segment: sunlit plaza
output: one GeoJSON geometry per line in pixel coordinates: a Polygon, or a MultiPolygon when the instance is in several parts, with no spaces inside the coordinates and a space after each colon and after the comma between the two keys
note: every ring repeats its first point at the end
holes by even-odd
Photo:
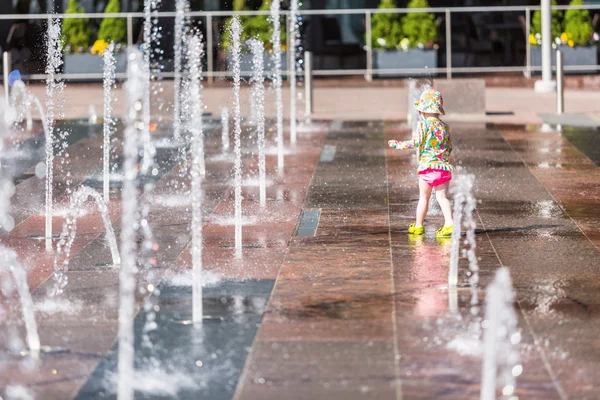
{"type": "Polygon", "coordinates": [[[596,1],[322,0],[251,1],[173,0],[8,0],[0,6],[0,46],[3,57],[0,126],[0,400],[267,399],[382,399],[579,400],[600,398],[600,119],[600,3],[596,1]]]}

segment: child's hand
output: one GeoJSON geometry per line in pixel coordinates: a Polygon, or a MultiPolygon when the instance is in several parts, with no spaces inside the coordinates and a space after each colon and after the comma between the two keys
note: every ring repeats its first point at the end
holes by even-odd
{"type": "Polygon", "coordinates": [[[399,147],[399,142],[396,140],[390,140],[389,139],[388,144],[390,148],[395,148],[399,147]]]}

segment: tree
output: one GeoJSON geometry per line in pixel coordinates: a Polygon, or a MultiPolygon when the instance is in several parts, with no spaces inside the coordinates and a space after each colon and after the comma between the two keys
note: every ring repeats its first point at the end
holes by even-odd
{"type": "MultiPolygon", "coordinates": [[[[407,38],[411,47],[416,47],[420,45],[428,48],[433,46],[434,42],[438,40],[438,35],[435,15],[433,13],[421,12],[413,12],[405,15],[402,19],[402,28],[403,36],[407,38]]],[[[428,8],[430,7],[427,0],[411,0],[407,6],[407,8],[428,8]]]]}
{"type": "MultiPolygon", "coordinates": [[[[390,50],[397,49],[402,38],[402,34],[401,15],[397,13],[377,13],[372,15],[372,48],[386,49],[390,50]]],[[[396,8],[395,0],[382,0],[378,7],[380,9],[392,9],[396,8]]]]}
{"type": "MultiPolygon", "coordinates": [[[[561,35],[562,29],[561,21],[562,19],[562,11],[552,9],[551,14],[551,34],[553,40],[561,35]]],[[[531,28],[531,34],[535,37],[540,37],[537,35],[541,35],[542,30],[541,15],[541,10],[536,10],[533,15],[532,19],[531,28]]],[[[556,0],[552,0],[552,6],[557,6],[556,0]]]]}
{"type": "MultiPolygon", "coordinates": [[[[564,31],[567,37],[567,44],[570,46],[584,46],[589,45],[593,33],[592,19],[588,10],[582,9],[568,9],[565,14],[564,19],[564,31]]],[[[583,0],[572,0],[569,6],[578,6],[584,4],[583,0]]]]}
{"type": "MultiPolygon", "coordinates": [[[[77,52],[82,48],[85,52],[89,48],[91,39],[91,29],[89,25],[89,20],[86,18],[66,18],[63,20],[62,29],[63,39],[66,46],[70,47],[71,51],[77,52]]],[[[65,13],[68,14],[80,14],[85,12],[82,6],[79,5],[77,0],[69,0],[69,5],[65,13]]]]}
{"type": "MultiPolygon", "coordinates": [[[[104,18],[101,23],[98,35],[98,39],[108,42],[112,42],[116,44],[125,42],[126,36],[126,22],[124,18],[104,18]]],[[[121,11],[120,6],[120,0],[110,0],[104,11],[106,13],[118,13],[121,11]]]]}

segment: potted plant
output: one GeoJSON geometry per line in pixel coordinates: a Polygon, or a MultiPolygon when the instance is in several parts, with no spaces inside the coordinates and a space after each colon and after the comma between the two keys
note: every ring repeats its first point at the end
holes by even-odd
{"type": "MultiPolygon", "coordinates": [[[[104,18],[101,23],[98,33],[98,39],[94,44],[91,51],[92,54],[101,55],[111,42],[115,44],[116,73],[126,72],[126,54],[124,44],[126,40],[126,20],[123,18],[104,18]]],[[[110,0],[103,12],[107,14],[118,13],[121,11],[120,0],[110,0]]]]}
{"type": "MultiPolygon", "coordinates": [[[[273,64],[272,59],[272,48],[271,39],[273,26],[268,15],[258,15],[256,16],[240,16],[240,20],[243,29],[240,37],[240,41],[242,45],[240,61],[241,72],[248,72],[252,71],[252,56],[249,52],[249,47],[244,44],[251,38],[255,38],[265,43],[265,52],[264,65],[266,70],[273,64]]],[[[229,51],[232,44],[229,29],[228,29],[231,19],[226,20],[221,39],[221,50],[227,53],[228,62],[231,63],[231,52],[229,51]]],[[[282,70],[285,71],[288,64],[286,53],[286,45],[287,35],[284,22],[281,26],[282,70]]],[[[235,0],[233,7],[234,11],[247,11],[249,9],[243,0],[235,0]]],[[[262,4],[258,11],[270,11],[271,0],[263,0],[262,4]]]]}
{"type": "MultiPolygon", "coordinates": [[[[565,65],[597,65],[598,61],[598,51],[596,43],[598,42],[598,34],[593,31],[592,19],[588,10],[582,9],[568,9],[565,13],[563,24],[564,24],[564,30],[556,44],[564,54],[565,65]]],[[[579,6],[584,4],[584,0],[571,0],[570,6],[579,6]]]]}
{"type": "MultiPolygon", "coordinates": [[[[531,64],[534,66],[541,66],[541,50],[542,38],[541,34],[542,30],[542,21],[541,10],[536,10],[533,15],[531,23],[529,41],[531,45],[531,64]]],[[[551,34],[553,43],[559,40],[562,30],[562,21],[563,13],[558,10],[552,9],[551,14],[551,34]]],[[[554,8],[557,4],[556,0],[552,0],[551,4],[554,8]]],[[[555,61],[555,56],[553,56],[553,64],[555,61]]]]}
{"type": "MultiPolygon", "coordinates": [[[[91,30],[88,18],[64,18],[62,25],[62,37],[64,45],[64,73],[87,73],[89,68],[92,68],[97,62],[97,58],[88,53],[91,39],[91,30]]],[[[82,6],[75,0],[69,0],[69,5],[65,13],[68,14],[80,14],[85,12],[82,6]]]]}
{"type": "MultiPolygon", "coordinates": [[[[392,14],[378,13],[373,16],[372,38],[373,54],[373,69],[413,69],[429,67],[437,68],[437,43],[438,35],[435,14],[423,12],[410,12],[402,17],[398,14],[392,14]]],[[[428,0],[411,0],[406,8],[429,8],[428,0]]],[[[380,9],[390,9],[396,7],[394,0],[382,0],[379,6],[380,9]]],[[[419,75],[417,72],[410,75],[419,75]]]]}
{"type": "MultiPolygon", "coordinates": [[[[592,19],[588,10],[582,9],[568,9],[564,14],[564,20],[560,21],[560,11],[552,11],[552,35],[553,39],[552,48],[555,50],[560,49],[563,54],[564,65],[597,65],[598,59],[598,50],[596,44],[599,38],[598,34],[593,31],[592,19]]],[[[532,46],[531,52],[532,56],[532,65],[537,66],[541,66],[541,16],[537,10],[532,21],[532,32],[529,39],[532,46]]],[[[583,0],[572,0],[569,6],[580,6],[584,4],[583,0]]],[[[552,65],[556,65],[556,53],[552,52],[552,65]]],[[[581,72],[572,70],[568,72],[581,72]]],[[[554,0],[551,4],[556,5],[554,0]]]]}

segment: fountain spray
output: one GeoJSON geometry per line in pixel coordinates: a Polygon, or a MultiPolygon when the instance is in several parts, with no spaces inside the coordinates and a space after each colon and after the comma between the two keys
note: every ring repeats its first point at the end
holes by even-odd
{"type": "Polygon", "coordinates": [[[156,43],[158,39],[155,35],[154,21],[159,19],[152,17],[157,10],[159,0],[145,0],[144,4],[143,47],[145,75],[147,78],[145,85],[143,113],[143,118],[144,128],[142,132],[143,152],[142,171],[147,172],[154,161],[152,160],[155,150],[152,144],[150,129],[150,124],[151,120],[150,115],[151,112],[150,107],[152,59],[152,43],[156,43]]]}
{"type": "Polygon", "coordinates": [[[71,195],[69,210],[64,222],[60,239],[57,245],[54,261],[54,279],[57,281],[52,294],[57,294],[62,293],[68,282],[68,278],[65,274],[68,268],[70,252],[71,248],[76,236],[78,214],[84,207],[84,203],[88,198],[92,198],[95,202],[102,217],[108,242],[112,257],[113,265],[116,266],[120,265],[120,257],[115,234],[106,204],[100,194],[96,191],[86,186],[82,186],[71,195]],[[63,259],[61,263],[61,255],[63,259]]]}
{"type": "Polygon", "coordinates": [[[203,55],[203,48],[200,36],[193,36],[190,40],[188,45],[187,56],[189,64],[190,79],[191,113],[191,131],[192,135],[191,152],[192,165],[190,170],[191,180],[192,212],[192,221],[191,225],[192,237],[192,247],[191,251],[193,271],[193,315],[192,320],[194,324],[201,324],[203,319],[202,296],[202,216],[202,179],[204,175],[203,132],[202,114],[201,79],[202,74],[201,63],[203,55]]]}
{"type": "MultiPolygon", "coordinates": [[[[22,121],[23,115],[24,113],[29,121],[31,117],[31,109],[35,107],[40,117],[46,143],[49,142],[53,142],[50,129],[48,123],[47,117],[40,100],[29,91],[27,89],[25,83],[19,80],[14,83],[11,95],[11,102],[17,110],[16,121],[22,121]],[[21,102],[19,102],[19,96],[21,96],[21,102]]],[[[45,154],[48,156],[48,152],[45,154]]]]}
{"type": "Polygon", "coordinates": [[[260,207],[265,207],[266,203],[266,170],[265,147],[265,113],[264,108],[265,104],[264,77],[264,43],[254,38],[250,43],[253,57],[253,75],[251,80],[253,84],[252,88],[254,92],[253,96],[255,100],[256,108],[256,115],[255,120],[258,143],[259,185],[260,207]]]}
{"type": "MultiPolygon", "coordinates": [[[[27,281],[27,273],[18,262],[17,257],[13,250],[0,245],[0,273],[5,269],[12,274],[20,300],[26,331],[26,341],[32,358],[35,360],[39,359],[40,349],[40,341],[34,313],[34,307],[27,281]]],[[[0,168],[0,227],[9,232],[14,226],[14,219],[9,215],[10,205],[10,200],[14,193],[14,185],[10,176],[9,176],[0,168]]],[[[3,108],[3,104],[0,104],[0,135],[6,132],[6,124],[13,122],[6,119],[3,108]]],[[[0,154],[4,151],[5,141],[0,137],[0,154]]],[[[25,91],[27,95],[24,102],[28,103],[29,93],[25,91]]]]}
{"type": "Polygon", "coordinates": [[[88,109],[88,124],[92,125],[98,123],[98,118],[95,106],[92,104],[91,103],[88,109]]]}
{"type": "Polygon", "coordinates": [[[502,268],[497,270],[494,281],[487,287],[485,319],[482,324],[484,330],[482,377],[480,400],[496,400],[496,388],[498,384],[502,385],[502,395],[512,399],[516,388],[516,379],[524,370],[520,363],[519,346],[521,336],[517,328],[517,319],[514,309],[514,303],[515,299],[510,274],[507,268],[502,268]],[[498,375],[501,380],[497,383],[498,375]]]}
{"type": "Polygon", "coordinates": [[[138,208],[137,191],[137,166],[139,154],[139,142],[140,132],[146,129],[140,119],[140,112],[143,108],[146,85],[148,78],[144,57],[139,51],[131,49],[128,56],[128,80],[126,84],[127,98],[127,110],[124,149],[122,205],[121,254],[120,286],[119,329],[118,383],[117,394],[118,400],[133,400],[134,350],[134,335],[133,326],[135,303],[135,290],[136,284],[135,275],[137,270],[136,261],[137,248],[136,233],[138,227],[136,213],[138,208]]]}
{"type": "Polygon", "coordinates": [[[297,40],[299,36],[298,11],[298,0],[291,0],[290,13],[289,33],[290,37],[290,69],[291,73],[289,77],[290,81],[290,140],[292,145],[296,145],[297,141],[297,113],[296,108],[297,71],[296,53],[297,45],[297,40]]]}
{"type": "Polygon", "coordinates": [[[222,150],[223,155],[228,151],[230,146],[229,137],[229,111],[227,107],[221,108],[221,120],[222,130],[221,134],[222,150]]]}
{"type": "Polygon", "coordinates": [[[182,80],[182,65],[184,38],[189,30],[188,21],[185,17],[185,13],[189,8],[189,0],[176,0],[176,11],[174,32],[175,36],[174,43],[174,71],[175,75],[174,80],[174,97],[173,108],[174,116],[173,120],[174,138],[179,139],[181,135],[182,118],[181,105],[185,100],[183,97],[184,95],[181,84],[182,80]]]}
{"type": "Polygon", "coordinates": [[[113,91],[115,84],[115,74],[116,62],[114,54],[114,43],[111,43],[105,51],[103,55],[104,67],[104,76],[103,80],[104,96],[103,147],[103,188],[104,202],[108,203],[110,199],[109,193],[110,179],[110,144],[111,136],[115,126],[115,122],[112,116],[114,96],[113,91]]]}
{"type": "Polygon", "coordinates": [[[277,118],[276,122],[278,155],[278,171],[281,176],[283,174],[284,166],[284,149],[283,126],[283,111],[282,88],[282,75],[281,34],[280,11],[280,0],[272,0],[270,10],[270,15],[273,25],[273,31],[271,40],[273,48],[274,73],[273,82],[276,94],[276,106],[277,118]]]}
{"type": "Polygon", "coordinates": [[[61,30],[60,19],[51,19],[48,26],[47,37],[48,48],[47,51],[47,63],[45,71],[47,75],[46,84],[46,124],[48,131],[45,142],[46,160],[46,186],[45,211],[46,215],[45,222],[45,230],[46,250],[52,250],[52,226],[53,204],[53,170],[54,152],[53,147],[55,134],[54,134],[56,114],[58,106],[58,100],[64,90],[64,82],[58,79],[56,75],[63,63],[62,59],[61,30]]]}
{"type": "Polygon", "coordinates": [[[454,186],[452,190],[454,194],[453,225],[452,240],[450,252],[450,260],[448,282],[449,287],[456,287],[458,283],[458,270],[461,235],[462,228],[465,228],[467,235],[467,243],[469,248],[463,251],[469,261],[469,283],[472,293],[471,303],[474,305],[478,302],[477,296],[478,274],[479,269],[475,251],[476,247],[475,232],[476,223],[473,218],[476,206],[476,201],[472,193],[474,181],[474,175],[458,175],[454,180],[454,186]]]}
{"type": "Polygon", "coordinates": [[[415,102],[419,100],[420,94],[417,92],[416,85],[417,82],[413,79],[409,79],[407,83],[407,87],[408,97],[407,95],[408,102],[407,125],[411,128],[411,132],[416,132],[419,120],[419,113],[414,106],[415,102]]]}
{"type": "Polygon", "coordinates": [[[5,269],[11,273],[15,282],[21,305],[26,331],[26,339],[29,352],[31,356],[34,360],[38,360],[41,349],[40,340],[37,328],[34,311],[34,305],[28,285],[27,280],[27,274],[24,268],[18,262],[17,257],[13,250],[0,246],[0,259],[2,267],[0,270],[5,269]]]}
{"type": "MultiPolygon", "coordinates": [[[[31,110],[31,94],[28,90],[24,82],[20,80],[13,83],[10,98],[10,103],[16,113],[14,122],[21,123],[25,118],[26,122],[26,129],[31,130],[33,126],[33,122],[31,110]]],[[[5,112],[9,112],[12,109],[9,107],[5,112]]]]}
{"type": "Polygon", "coordinates": [[[242,196],[241,192],[242,180],[241,172],[242,168],[241,153],[241,119],[240,96],[240,51],[241,47],[240,38],[242,27],[238,17],[234,16],[229,27],[230,32],[233,44],[232,51],[234,82],[233,88],[234,96],[234,135],[235,137],[234,150],[235,159],[234,164],[234,180],[235,202],[235,243],[236,257],[241,258],[242,252],[242,196]]]}

